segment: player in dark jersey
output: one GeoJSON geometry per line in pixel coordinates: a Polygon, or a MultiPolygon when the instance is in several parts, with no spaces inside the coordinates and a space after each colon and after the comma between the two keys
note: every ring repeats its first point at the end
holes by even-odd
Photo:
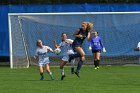
{"type": "Polygon", "coordinates": [[[75,38],[72,44],[72,46],[73,50],[77,53],[69,55],[69,62],[71,62],[71,60],[75,58],[80,57],[80,61],[78,63],[75,73],[78,77],[80,77],[79,74],[79,72],[82,66],[85,59],[85,53],[82,47],[83,42],[87,36],[87,38],[89,42],[91,38],[90,34],[90,30],[93,28],[93,24],[89,22],[83,22],[82,24],[82,28],[77,29],[77,30],[73,35],[75,38]]]}
{"type": "Polygon", "coordinates": [[[92,50],[93,56],[94,61],[95,69],[99,69],[100,57],[101,51],[103,48],[103,52],[106,52],[105,47],[104,47],[100,37],[98,36],[98,32],[94,30],[92,33],[93,35],[90,42],[89,49],[90,50],[92,50]]]}

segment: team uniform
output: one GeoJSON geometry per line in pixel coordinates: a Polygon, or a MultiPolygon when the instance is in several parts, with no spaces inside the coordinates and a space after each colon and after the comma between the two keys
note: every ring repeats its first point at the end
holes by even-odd
{"type": "MultiPolygon", "coordinates": [[[[61,42],[59,45],[61,49],[62,57],[63,55],[62,59],[64,62],[68,62],[69,58],[70,53],[71,54],[74,54],[74,52],[71,46],[72,45],[67,42],[73,42],[73,40],[71,39],[66,39],[66,40],[61,42]]],[[[61,78],[61,80],[63,80],[65,76],[64,72],[64,68],[60,68],[60,71],[62,75],[61,78]]],[[[73,75],[74,71],[74,59],[73,62],[71,64],[72,68],[71,66],[71,72],[73,75]]]]}
{"type": "MultiPolygon", "coordinates": [[[[76,47],[82,47],[83,42],[88,35],[89,30],[88,32],[88,30],[84,31],[83,30],[82,28],[79,28],[80,31],[76,34],[79,35],[83,36],[81,38],[77,37],[75,39],[73,43],[72,42],[72,47],[74,51],[75,52],[77,53],[70,55],[69,54],[70,59],[69,57],[69,61],[70,63],[72,59],[79,57],[81,57],[80,53],[77,52],[76,51],[76,49],[75,51],[76,47]]],[[[79,72],[83,64],[83,62],[81,59],[78,63],[77,68],[75,74],[79,77],[80,77],[79,74],[79,72]]]]}
{"type": "Polygon", "coordinates": [[[38,63],[39,67],[41,65],[49,64],[50,62],[48,55],[48,50],[53,50],[48,46],[43,46],[43,48],[39,48],[39,46],[36,50],[36,56],[38,56],[39,60],[38,59],[38,63]]]}
{"type": "Polygon", "coordinates": [[[81,34],[83,37],[81,38],[76,37],[73,43],[72,42],[72,47],[75,52],[75,47],[82,47],[83,42],[84,40],[87,36],[89,31],[87,30],[88,31],[83,31],[83,29],[81,27],[80,30],[78,34],[77,35],[81,34]]]}
{"type": "Polygon", "coordinates": [[[92,53],[101,52],[102,48],[103,48],[103,44],[100,37],[99,36],[95,37],[93,36],[90,42],[90,43],[89,47],[90,45],[92,49],[92,53]]]}
{"type": "MultiPolygon", "coordinates": [[[[104,47],[100,37],[98,36],[95,37],[94,35],[91,39],[90,44],[91,50],[92,48],[92,53],[96,55],[96,53],[100,53],[103,48],[103,52],[105,48],[104,47]]],[[[94,61],[95,69],[99,69],[99,67],[100,59],[94,59],[94,61]]]]}
{"type": "Polygon", "coordinates": [[[66,43],[69,42],[73,42],[73,40],[71,39],[66,39],[66,40],[61,42],[59,45],[61,49],[62,57],[63,55],[62,60],[66,62],[69,60],[69,54],[74,54],[74,52],[70,44],[66,43]]]}

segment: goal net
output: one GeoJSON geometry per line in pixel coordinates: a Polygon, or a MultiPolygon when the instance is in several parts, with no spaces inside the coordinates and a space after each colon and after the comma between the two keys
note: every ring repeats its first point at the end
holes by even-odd
{"type": "MultiPolygon", "coordinates": [[[[105,65],[110,64],[115,64],[119,65],[124,64],[139,64],[139,62],[140,52],[133,51],[135,50],[133,49],[137,47],[137,43],[140,42],[140,12],[74,12],[72,13],[10,13],[8,14],[9,22],[9,30],[10,52],[10,62],[11,68],[24,68],[22,67],[28,68],[30,64],[31,65],[37,65],[37,60],[33,59],[33,55],[34,57],[37,46],[36,48],[36,42],[39,38],[43,41],[44,45],[50,46],[53,50],[54,49],[53,42],[54,39],[59,44],[61,41],[61,34],[62,32],[66,32],[68,34],[68,38],[73,39],[74,39],[72,35],[76,30],[76,29],[81,27],[81,23],[87,21],[92,22],[94,25],[94,29],[99,32],[99,35],[102,39],[104,45],[107,51],[106,53],[101,53],[101,64],[105,65]]],[[[86,39],[83,44],[83,48],[85,52],[86,56],[86,62],[83,64],[92,65],[93,63],[93,57],[92,52],[88,50],[88,43],[86,39]]],[[[52,66],[53,65],[58,65],[60,61],[60,58],[58,58],[62,55],[57,55],[52,53],[49,53],[50,58],[52,66]]]]}

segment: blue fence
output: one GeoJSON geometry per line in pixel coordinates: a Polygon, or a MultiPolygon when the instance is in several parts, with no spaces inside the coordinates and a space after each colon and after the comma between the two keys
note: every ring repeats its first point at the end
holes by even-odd
{"type": "Polygon", "coordinates": [[[68,4],[64,5],[1,5],[0,8],[0,56],[9,56],[9,41],[8,24],[8,13],[41,13],[58,12],[121,12],[136,11],[140,11],[140,4],[68,4]]]}

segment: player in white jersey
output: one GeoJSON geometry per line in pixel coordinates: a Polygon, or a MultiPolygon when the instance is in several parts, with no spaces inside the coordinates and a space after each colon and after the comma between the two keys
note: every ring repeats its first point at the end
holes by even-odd
{"type": "Polygon", "coordinates": [[[140,41],[137,45],[137,48],[133,49],[136,51],[140,51],[140,41]]]}
{"type": "MultiPolygon", "coordinates": [[[[69,58],[69,54],[74,54],[74,52],[71,46],[71,45],[73,42],[73,40],[71,39],[67,39],[67,34],[66,33],[62,33],[62,41],[58,46],[57,44],[55,40],[54,39],[54,44],[55,48],[61,48],[61,52],[63,56],[60,63],[60,70],[62,77],[61,75],[61,80],[63,80],[65,76],[64,69],[64,65],[68,62],[69,58]]],[[[74,74],[74,59],[72,63],[71,61],[72,68],[71,69],[72,74],[74,74]]]]}
{"type": "Polygon", "coordinates": [[[41,78],[40,79],[40,80],[44,80],[44,77],[43,72],[44,72],[43,68],[45,65],[46,70],[50,76],[53,81],[54,79],[52,72],[51,72],[49,64],[50,62],[48,55],[48,52],[53,52],[53,50],[48,46],[43,45],[42,41],[41,40],[37,40],[37,47],[35,57],[35,59],[38,59],[39,70],[41,78]]]}

